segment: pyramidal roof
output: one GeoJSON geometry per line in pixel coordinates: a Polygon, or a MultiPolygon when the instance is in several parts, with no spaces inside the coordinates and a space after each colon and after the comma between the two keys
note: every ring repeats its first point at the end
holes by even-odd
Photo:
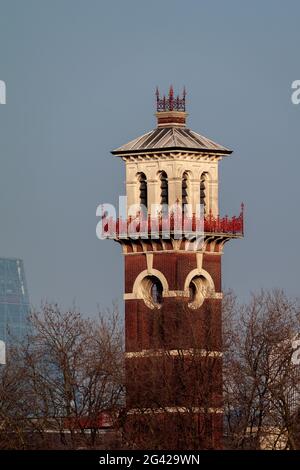
{"type": "Polygon", "coordinates": [[[181,151],[185,150],[224,155],[233,153],[232,151],[225,147],[187,128],[179,127],[159,127],[147,133],[112,151],[112,154],[116,155],[120,155],[140,153],[144,153],[152,151],[181,151]]]}

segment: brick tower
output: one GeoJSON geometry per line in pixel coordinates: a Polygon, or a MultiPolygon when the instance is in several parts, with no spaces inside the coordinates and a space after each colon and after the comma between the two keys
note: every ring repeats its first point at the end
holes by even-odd
{"type": "Polygon", "coordinates": [[[125,308],[126,378],[127,390],[126,407],[128,412],[127,432],[136,447],[170,449],[216,449],[222,447],[222,378],[221,257],[224,245],[229,239],[243,237],[243,212],[237,218],[219,217],[218,202],[218,163],[223,157],[231,155],[232,151],[193,131],[186,127],[185,90],[181,97],[175,97],[171,86],[168,96],[161,98],[157,90],[157,128],[113,151],[112,154],[122,158],[126,166],[127,220],[107,218],[103,224],[105,235],[116,240],[122,245],[125,263],[125,308]],[[203,228],[203,236],[199,237],[199,228],[203,228]]]}

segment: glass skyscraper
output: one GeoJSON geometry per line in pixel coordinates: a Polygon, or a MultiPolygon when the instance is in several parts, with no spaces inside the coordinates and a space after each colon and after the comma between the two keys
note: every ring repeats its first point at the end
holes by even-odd
{"type": "Polygon", "coordinates": [[[26,318],[29,313],[29,300],[24,270],[23,261],[19,259],[4,258],[0,258],[0,339],[9,345],[9,344],[22,338],[26,330],[26,318]]]}

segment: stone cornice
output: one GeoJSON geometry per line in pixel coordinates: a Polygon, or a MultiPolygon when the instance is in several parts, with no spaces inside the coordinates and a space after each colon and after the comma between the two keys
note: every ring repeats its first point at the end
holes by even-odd
{"type": "Polygon", "coordinates": [[[146,162],[155,160],[173,161],[173,160],[196,161],[207,161],[216,162],[221,160],[224,155],[209,153],[205,152],[190,152],[155,152],[151,153],[151,152],[137,154],[131,155],[120,155],[125,162],[139,162],[144,161],[146,162]]]}

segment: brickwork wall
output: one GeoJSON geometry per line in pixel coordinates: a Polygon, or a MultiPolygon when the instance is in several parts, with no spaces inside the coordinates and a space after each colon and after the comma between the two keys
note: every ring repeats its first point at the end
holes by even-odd
{"type": "MultiPolygon", "coordinates": [[[[199,409],[222,408],[222,358],[217,354],[213,356],[204,356],[196,352],[190,355],[183,352],[189,350],[206,350],[212,353],[222,352],[222,322],[220,298],[207,298],[199,309],[188,308],[189,298],[181,296],[163,297],[161,308],[150,309],[142,299],[125,300],[125,339],[126,353],[152,353],[145,357],[127,357],[126,362],[127,409],[138,409],[160,407],[198,407],[199,409]],[[159,349],[160,355],[150,355],[159,349]]],[[[220,448],[222,432],[222,414],[204,412],[185,416],[167,416],[169,413],[146,418],[152,420],[151,426],[157,427],[157,431],[166,442],[166,448],[180,448],[180,435],[166,436],[164,429],[179,428],[185,420],[185,427],[191,426],[191,436],[198,432],[198,445],[202,448],[220,448]]],[[[191,271],[197,268],[196,252],[163,253],[159,252],[153,255],[153,269],[160,271],[167,280],[170,291],[183,291],[186,278],[191,271]]],[[[140,273],[148,268],[145,253],[125,256],[125,292],[131,295],[135,280],[140,273]]],[[[202,268],[212,276],[216,292],[221,292],[221,256],[214,254],[204,254],[202,268]]],[[[131,435],[136,432],[137,426],[141,425],[141,417],[132,416],[131,435]]],[[[139,439],[147,439],[148,423],[143,432],[139,439]]],[[[189,445],[194,446],[192,437],[189,445]]],[[[142,440],[139,445],[143,447],[142,440]]]]}

